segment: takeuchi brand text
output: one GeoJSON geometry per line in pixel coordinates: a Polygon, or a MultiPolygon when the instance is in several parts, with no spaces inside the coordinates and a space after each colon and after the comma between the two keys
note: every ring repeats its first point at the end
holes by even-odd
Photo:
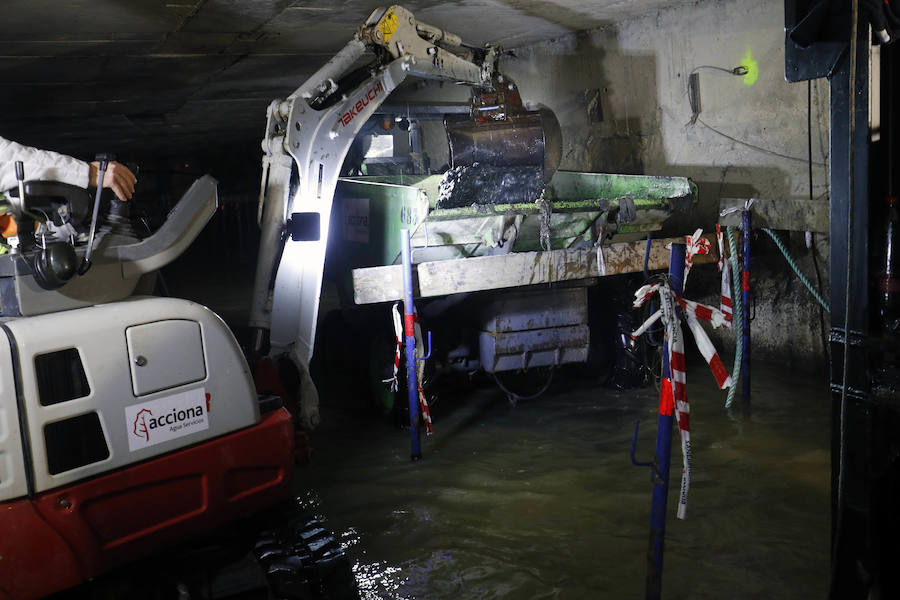
{"type": "Polygon", "coordinates": [[[354,119],[369,103],[377,98],[379,94],[384,91],[383,84],[379,81],[372,87],[347,111],[338,118],[344,127],[348,126],[354,119]]]}

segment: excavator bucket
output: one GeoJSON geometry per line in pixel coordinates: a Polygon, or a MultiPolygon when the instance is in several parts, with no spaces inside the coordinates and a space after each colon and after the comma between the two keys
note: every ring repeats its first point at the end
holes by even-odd
{"type": "Polygon", "coordinates": [[[549,182],[560,164],[562,145],[560,126],[555,114],[548,108],[530,111],[525,110],[515,83],[499,74],[495,78],[493,90],[481,90],[473,95],[471,116],[449,115],[444,120],[450,149],[451,167],[471,167],[476,164],[497,167],[540,167],[544,182],[549,182]]]}

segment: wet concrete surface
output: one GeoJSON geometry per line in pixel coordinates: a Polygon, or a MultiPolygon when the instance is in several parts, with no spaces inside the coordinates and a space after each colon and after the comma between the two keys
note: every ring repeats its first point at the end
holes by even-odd
{"type": "MultiPolygon", "coordinates": [[[[333,408],[324,397],[321,428],[312,433],[313,461],[298,471],[297,488],[349,549],[363,599],[545,599],[639,598],[643,596],[652,486],[648,469],[631,466],[629,455],[634,419],[643,421],[638,444],[638,459],[649,460],[655,447],[657,392],[652,388],[621,392],[599,387],[597,379],[562,372],[544,397],[512,407],[493,385],[444,387],[432,411],[436,434],[423,440],[423,461],[409,461],[409,435],[378,418],[333,408]]],[[[756,367],[752,420],[730,420],[723,407],[725,393],[717,390],[705,364],[688,368],[688,394],[692,403],[693,478],[686,521],[675,520],[675,501],[681,474],[680,444],[674,436],[663,593],[666,599],[771,599],[824,598],[827,587],[830,531],[828,397],[821,377],[804,377],[761,364],[756,367]]]]}

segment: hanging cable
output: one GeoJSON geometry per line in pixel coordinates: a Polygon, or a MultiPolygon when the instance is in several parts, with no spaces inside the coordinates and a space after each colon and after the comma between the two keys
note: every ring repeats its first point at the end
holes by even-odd
{"type": "Polygon", "coordinates": [[[829,598],[833,598],[834,587],[837,581],[838,556],[842,537],[846,470],[846,418],[847,378],[849,367],[850,335],[849,330],[853,245],[853,228],[855,168],[854,138],[856,127],[856,83],[859,5],[859,0],[851,0],[851,21],[849,89],[848,180],[847,233],[846,253],[848,273],[846,275],[844,313],[844,345],[841,386],[841,397],[839,411],[839,441],[835,530],[833,537],[832,558],[829,591],[829,598]]]}
{"type": "MultiPolygon", "coordinates": [[[[808,175],[809,197],[810,202],[814,200],[813,181],[812,140],[812,120],[811,116],[812,102],[812,80],[808,80],[807,99],[807,122],[808,144],[808,175]]],[[[823,353],[826,363],[823,371],[826,375],[826,383],[828,375],[828,347],[824,316],[825,310],[820,304],[818,312],[820,328],[820,338],[822,345],[823,353]]],[[[815,233],[810,231],[810,248],[814,271],[816,275],[817,289],[822,290],[823,286],[822,281],[815,243],[815,233]]]]}
{"type": "Polygon", "coordinates": [[[556,370],[555,366],[550,368],[550,373],[547,379],[537,391],[528,395],[523,395],[512,391],[503,384],[496,373],[489,373],[499,388],[507,397],[511,402],[516,403],[520,401],[528,401],[533,400],[539,397],[548,390],[552,382],[556,370]]]}
{"type": "Polygon", "coordinates": [[[702,69],[707,69],[720,71],[731,75],[742,76],[747,75],[748,69],[745,65],[740,65],[731,69],[712,65],[700,65],[693,68],[690,73],[690,75],[702,69]]]}
{"type": "MultiPolygon", "coordinates": [[[[763,153],[788,160],[797,161],[807,163],[807,158],[796,157],[777,152],[751,143],[734,137],[723,132],[715,128],[698,118],[696,121],[711,131],[733,142],[750,148],[763,153]]],[[[827,163],[822,163],[816,162],[815,165],[825,167],[827,163]]]]}
{"type": "Polygon", "coordinates": [[[856,83],[857,69],[859,0],[852,0],[852,21],[850,47],[849,117],[850,117],[848,141],[849,157],[848,182],[847,255],[847,266],[848,270],[845,287],[844,352],[842,370],[842,382],[840,424],[840,463],[838,481],[838,501],[839,511],[842,511],[844,490],[843,484],[845,467],[845,429],[847,386],[847,378],[849,367],[850,341],[849,330],[853,248],[853,218],[855,199],[855,165],[854,138],[856,127],[856,83]]]}

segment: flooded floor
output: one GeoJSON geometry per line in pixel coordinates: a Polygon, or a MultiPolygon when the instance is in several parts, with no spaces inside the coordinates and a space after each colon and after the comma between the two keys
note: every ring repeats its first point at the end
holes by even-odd
{"type": "MultiPolygon", "coordinates": [[[[322,426],[311,435],[315,452],[311,464],[298,471],[297,489],[348,547],[363,599],[579,599],[643,597],[652,484],[649,469],[632,466],[629,455],[634,420],[641,419],[637,459],[650,460],[655,447],[657,392],[652,388],[621,392],[599,387],[594,381],[559,378],[542,398],[513,406],[492,386],[442,390],[433,411],[435,434],[423,440],[423,461],[409,462],[409,434],[376,419],[323,407],[322,426]]],[[[681,477],[680,443],[674,438],[663,590],[665,599],[770,599],[825,598],[827,589],[829,545],[829,398],[821,379],[757,365],[751,421],[731,421],[723,408],[724,398],[704,365],[688,370],[688,392],[692,408],[693,477],[686,521],[675,520],[676,491],[681,477]]]]}
{"type": "MultiPolygon", "coordinates": [[[[298,469],[297,491],[347,546],[364,600],[558,599],[643,598],[652,488],[649,469],[632,466],[629,456],[634,420],[641,419],[637,459],[651,460],[655,449],[657,394],[653,387],[624,393],[599,386],[597,381],[559,374],[547,394],[512,408],[493,384],[437,390],[439,399],[432,410],[436,434],[423,439],[423,461],[409,462],[409,435],[377,417],[337,409],[323,397],[322,425],[310,435],[315,454],[310,465],[298,469]]],[[[675,520],[676,495],[681,475],[681,452],[676,431],[673,441],[663,591],[664,599],[825,599],[830,555],[830,397],[822,376],[802,375],[760,363],[754,365],[752,420],[731,421],[723,408],[725,393],[717,389],[705,363],[688,368],[693,471],[686,521],[675,520]]],[[[169,277],[176,293],[206,303],[233,323],[244,323],[251,268],[222,273],[195,297],[188,294],[197,272],[185,269],[188,278],[169,277]]]]}

